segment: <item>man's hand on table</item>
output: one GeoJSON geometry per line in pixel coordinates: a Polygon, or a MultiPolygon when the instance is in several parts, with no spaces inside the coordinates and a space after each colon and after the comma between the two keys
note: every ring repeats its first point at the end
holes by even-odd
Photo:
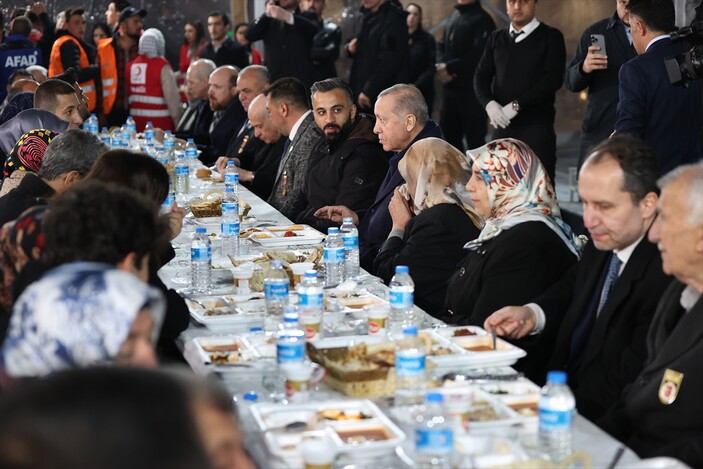
{"type": "Polygon", "coordinates": [[[315,217],[332,221],[336,223],[342,223],[344,218],[351,217],[355,225],[359,225],[359,219],[357,214],[346,206],[340,205],[334,206],[326,206],[319,209],[314,213],[315,217]]]}
{"type": "Polygon", "coordinates": [[[534,330],[536,325],[536,316],[532,309],[526,306],[507,306],[495,312],[486,319],[484,323],[484,329],[490,333],[495,329],[500,336],[512,339],[519,339],[524,337],[534,330]]]}
{"type": "Polygon", "coordinates": [[[169,224],[171,234],[170,239],[172,240],[176,238],[180,233],[182,228],[184,218],[186,214],[185,208],[179,207],[175,201],[171,207],[170,211],[166,214],[169,224]]]}

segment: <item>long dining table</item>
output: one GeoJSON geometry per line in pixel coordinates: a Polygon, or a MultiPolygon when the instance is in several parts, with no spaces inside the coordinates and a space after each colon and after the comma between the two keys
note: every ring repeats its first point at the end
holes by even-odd
{"type": "MultiPolygon", "coordinates": [[[[260,468],[295,468],[301,462],[279,458],[271,453],[265,434],[252,416],[252,402],[244,396],[256,393],[258,403],[276,402],[283,409],[287,401],[281,393],[282,375],[272,359],[266,366],[250,367],[244,364],[227,368],[214,366],[205,360],[197,345],[202,340],[257,333],[263,334],[256,329],[265,325],[260,316],[253,316],[251,320],[215,326],[205,326],[192,319],[190,325],[179,337],[178,344],[186,361],[197,375],[216,376],[237,403],[240,423],[243,429],[247,449],[260,468]]],[[[190,245],[196,227],[205,226],[213,246],[213,262],[211,290],[206,294],[211,297],[224,297],[234,292],[232,264],[222,252],[217,220],[198,220],[189,213],[184,220],[182,232],[172,243],[176,253],[175,257],[158,272],[167,287],[176,289],[187,299],[203,295],[190,289],[190,245]]],[[[586,455],[592,468],[608,467],[617,454],[621,455],[617,467],[637,467],[640,462],[636,454],[612,438],[586,419],[576,414],[573,430],[573,451],[586,455]]],[[[399,425],[409,436],[395,451],[366,460],[340,458],[334,467],[379,469],[414,467],[412,428],[400,421],[399,425]]],[[[239,198],[251,206],[251,210],[243,220],[241,229],[292,225],[292,221],[244,187],[239,186],[239,198]]],[[[445,376],[449,372],[472,376],[479,380],[486,380],[492,377],[502,380],[514,380],[519,377],[513,369],[507,366],[468,369],[464,366],[446,367],[435,372],[445,376]]],[[[350,399],[320,381],[310,390],[310,402],[339,401],[350,399]]],[[[261,246],[258,242],[241,240],[241,252],[252,255],[268,250],[297,249],[310,248],[315,245],[306,246],[278,244],[274,247],[261,246]]],[[[224,190],[224,183],[192,178],[188,198],[198,197],[213,189],[224,190]]],[[[506,433],[511,438],[516,439],[523,445],[536,451],[536,425],[526,431],[514,428],[506,433]]],[[[387,299],[387,287],[379,280],[365,273],[361,282],[379,298],[387,299]]],[[[422,328],[441,329],[446,325],[415,308],[422,328]]],[[[397,420],[398,414],[393,412],[392,400],[388,398],[372,399],[383,412],[397,420]]],[[[315,244],[321,246],[319,238],[315,244]]]]}

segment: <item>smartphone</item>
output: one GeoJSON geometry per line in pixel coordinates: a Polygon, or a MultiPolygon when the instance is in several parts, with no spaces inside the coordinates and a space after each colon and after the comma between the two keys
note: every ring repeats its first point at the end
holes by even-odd
{"type": "Polygon", "coordinates": [[[591,45],[599,46],[600,50],[596,53],[598,54],[607,55],[606,50],[605,38],[603,34],[591,34],[590,37],[591,41],[591,45]]]}

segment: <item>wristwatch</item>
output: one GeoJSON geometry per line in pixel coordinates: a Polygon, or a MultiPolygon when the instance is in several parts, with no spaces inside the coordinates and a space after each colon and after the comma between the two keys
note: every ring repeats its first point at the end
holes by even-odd
{"type": "Polygon", "coordinates": [[[518,101],[517,100],[513,100],[511,104],[514,111],[519,112],[520,110],[520,105],[518,101]]]}

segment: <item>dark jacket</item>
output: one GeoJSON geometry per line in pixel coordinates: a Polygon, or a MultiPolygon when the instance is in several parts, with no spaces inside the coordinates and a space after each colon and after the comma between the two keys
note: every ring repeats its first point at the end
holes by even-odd
{"type": "Polygon", "coordinates": [[[581,162],[590,146],[608,137],[615,129],[616,112],[618,100],[618,74],[621,66],[637,55],[634,47],[630,44],[625,30],[625,26],[619,18],[616,11],[612,16],[597,22],[587,28],[583,34],[571,62],[565,71],[564,78],[565,86],[569,91],[578,92],[588,88],[588,101],[581,130],[582,134],[582,143],[579,156],[581,162]],[[582,67],[591,44],[591,34],[602,34],[605,38],[608,68],[604,70],[597,70],[588,74],[584,73],[582,67]]]}
{"type": "Polygon", "coordinates": [[[405,182],[398,170],[398,164],[409,147],[418,140],[430,137],[443,138],[441,128],[431,119],[412,142],[404,149],[393,156],[389,161],[389,167],[385,177],[381,183],[373,203],[365,212],[357,212],[360,222],[358,227],[360,246],[360,259],[361,267],[368,271],[372,271],[374,262],[380,246],[386,239],[392,228],[392,221],[388,209],[388,205],[394,193],[394,189],[405,182]]]}
{"type": "Polygon", "coordinates": [[[597,422],[602,428],[631,448],[642,458],[662,456],[674,457],[695,468],[703,467],[703,407],[700,402],[703,391],[703,375],[700,370],[703,359],[703,296],[685,315],[680,304],[681,293],[686,286],[678,281],[673,281],[663,295],[658,305],[647,336],[647,358],[643,370],[630,386],[626,388],[616,406],[604,418],[597,422]],[[676,388],[667,385],[666,380],[681,378],[676,388]]]}
{"type": "MultiPolygon", "coordinates": [[[[196,126],[198,122],[198,118],[205,107],[209,110],[208,100],[202,99],[188,104],[188,105],[184,110],[177,124],[175,135],[178,138],[186,139],[191,138],[195,138],[196,126]]],[[[201,143],[201,136],[194,141],[197,143],[201,143]]],[[[201,125],[205,123],[202,121],[201,125]]]]}
{"type": "MultiPolygon", "coordinates": [[[[671,279],[662,272],[661,257],[655,245],[643,238],[636,248],[611,290],[605,303],[594,324],[581,356],[581,365],[569,371],[569,383],[575,393],[578,412],[593,420],[599,417],[617,401],[624,387],[633,381],[642,368],[647,354],[645,340],[658,301],[671,279]]],[[[563,279],[534,301],[544,309],[547,324],[541,338],[551,360],[543,361],[541,373],[528,376],[539,383],[543,383],[547,370],[567,368],[572,338],[579,322],[587,310],[602,273],[606,267],[611,252],[598,251],[590,241],[584,250],[581,260],[563,279]]]]}
{"type": "Polygon", "coordinates": [[[201,53],[201,58],[213,60],[218,68],[219,67],[225,65],[232,65],[241,69],[249,65],[249,57],[246,48],[228,36],[223,42],[217,52],[215,52],[212,42],[208,42],[203,49],[201,53]]]}
{"type": "Polygon", "coordinates": [[[389,0],[382,4],[377,12],[365,11],[363,17],[361,30],[357,38],[357,47],[350,73],[350,83],[356,98],[363,91],[368,97],[373,105],[381,91],[397,83],[407,83],[409,74],[409,57],[408,34],[406,19],[407,14],[399,4],[389,0]]]}
{"type": "MultiPolygon", "coordinates": [[[[239,99],[235,96],[226,108],[223,116],[217,123],[212,132],[209,132],[209,144],[201,149],[202,153],[199,158],[205,165],[211,165],[215,163],[218,157],[225,155],[231,138],[240,129],[247,117],[239,99]]],[[[196,125],[196,130],[204,130],[196,125]]],[[[211,122],[214,116],[213,112],[209,122],[211,122]]]]}
{"type": "Polygon", "coordinates": [[[420,90],[428,105],[430,110],[434,100],[434,85],[436,46],[434,38],[431,34],[421,29],[419,29],[409,36],[409,82],[413,84],[420,90]]]}
{"type": "Polygon", "coordinates": [[[10,221],[14,220],[27,209],[35,206],[45,204],[48,198],[54,195],[55,191],[38,176],[34,173],[29,172],[23,177],[18,186],[0,198],[0,226],[10,221]]]}
{"type": "Polygon", "coordinates": [[[320,28],[316,13],[309,11],[302,12],[297,8],[294,14],[294,23],[291,25],[264,15],[256,19],[250,26],[245,35],[248,40],[252,42],[263,39],[265,51],[265,63],[273,80],[285,77],[296,77],[309,89],[315,80],[315,76],[310,54],[313,38],[320,28]]]}
{"type": "Polygon", "coordinates": [[[453,80],[444,86],[451,89],[460,89],[470,92],[473,96],[473,75],[485,48],[489,35],[496,27],[492,18],[482,7],[480,1],[472,4],[454,6],[455,10],[448,19],[442,42],[439,43],[438,52],[438,62],[445,63],[449,74],[455,76],[453,80]]]}
{"type": "Polygon", "coordinates": [[[684,52],[682,44],[673,44],[669,38],[664,38],[653,43],[645,53],[636,57],[621,67],[619,77],[619,99],[615,129],[617,133],[630,133],[638,136],[651,146],[657,157],[661,173],[665,174],[680,165],[695,162],[701,158],[700,130],[703,124],[703,114],[702,97],[703,81],[699,80],[692,81],[685,87],[681,85],[671,85],[664,63],[665,59],[684,52]]]}
{"type": "Polygon", "coordinates": [[[336,24],[327,20],[320,22],[321,29],[317,32],[313,38],[311,52],[311,57],[315,71],[315,77],[316,81],[336,77],[337,73],[335,65],[335,61],[339,58],[340,53],[341,35],[341,28],[336,24]]]}
{"type": "Polygon", "coordinates": [[[11,74],[17,70],[22,70],[32,65],[43,65],[43,54],[42,50],[30,41],[28,36],[18,35],[10,35],[4,43],[0,44],[0,102],[4,101],[7,94],[6,85],[11,74]]]}
{"type": "Polygon", "coordinates": [[[561,238],[545,223],[538,221],[529,221],[515,226],[501,233],[496,237],[483,243],[477,250],[469,251],[464,261],[449,282],[446,301],[446,315],[442,318],[450,324],[469,324],[483,327],[485,319],[495,311],[505,306],[526,304],[561,278],[566,271],[577,261],[576,257],[568,248],[561,238]]]}
{"type": "Polygon", "coordinates": [[[428,313],[436,317],[440,315],[445,299],[449,279],[456,270],[457,264],[467,254],[463,247],[466,242],[478,237],[479,231],[459,205],[444,203],[426,209],[409,221],[403,237],[391,237],[382,244],[375,260],[373,274],[381,278],[388,284],[394,274],[395,265],[408,265],[415,285],[414,303],[428,313]]]}
{"type": "Polygon", "coordinates": [[[255,136],[252,131],[251,135],[246,144],[241,155],[233,155],[240,158],[240,166],[244,169],[251,171],[255,174],[254,180],[249,182],[240,183],[262,199],[265,200],[270,196],[281,158],[285,141],[284,137],[279,138],[275,143],[267,144],[255,136]]]}
{"type": "Polygon", "coordinates": [[[344,205],[355,211],[364,211],[370,206],[388,167],[388,154],[384,151],[373,131],[374,118],[360,113],[347,134],[340,136],[340,141],[329,146],[327,155],[322,156],[318,163],[311,167],[308,176],[306,187],[303,193],[305,208],[295,220],[310,225],[325,233],[328,227],[339,225],[328,220],[316,218],[313,213],[321,207],[329,205],[344,205]]]}

